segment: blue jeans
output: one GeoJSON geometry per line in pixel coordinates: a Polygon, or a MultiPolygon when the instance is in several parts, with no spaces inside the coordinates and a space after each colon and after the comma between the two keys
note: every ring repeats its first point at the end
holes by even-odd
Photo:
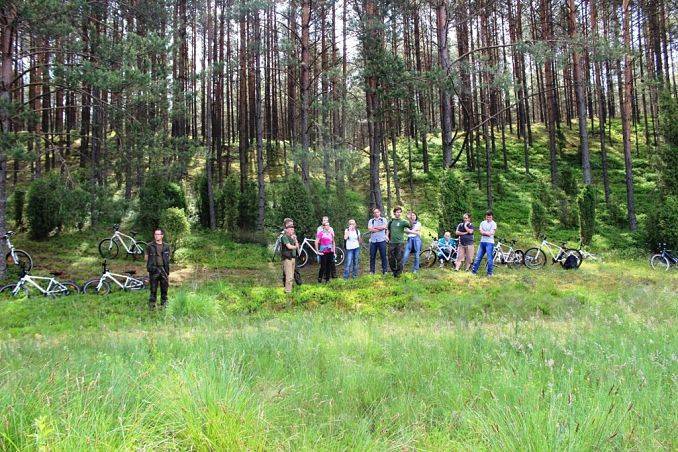
{"type": "Polygon", "coordinates": [[[386,241],[382,241],[380,242],[370,242],[370,273],[374,274],[376,265],[376,258],[377,250],[379,251],[381,262],[382,268],[382,272],[384,275],[387,271],[387,250],[386,241]]]}
{"type": "Polygon", "coordinates": [[[350,250],[346,250],[345,255],[344,269],[343,276],[347,280],[351,274],[354,278],[358,276],[359,260],[360,247],[350,250]]]}
{"type": "Polygon", "coordinates": [[[480,242],[473,266],[472,271],[473,274],[476,274],[480,265],[483,256],[487,254],[487,274],[492,275],[494,266],[493,257],[494,243],[480,242]]]}
{"type": "Polygon", "coordinates": [[[420,254],[422,246],[422,242],[421,237],[417,236],[408,238],[405,248],[403,258],[403,269],[407,264],[410,253],[414,253],[413,272],[418,272],[420,265],[420,254]]]}

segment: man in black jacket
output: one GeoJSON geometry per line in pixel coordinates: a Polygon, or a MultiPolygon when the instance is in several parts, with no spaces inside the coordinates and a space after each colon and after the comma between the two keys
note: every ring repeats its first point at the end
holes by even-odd
{"type": "Polygon", "coordinates": [[[154,229],[154,242],[148,245],[147,250],[147,269],[149,274],[150,284],[150,289],[149,306],[152,310],[156,305],[157,289],[159,284],[161,292],[161,307],[165,307],[167,302],[167,295],[169,283],[168,279],[170,271],[169,265],[170,255],[170,249],[169,245],[163,242],[164,233],[161,228],[154,229]]]}

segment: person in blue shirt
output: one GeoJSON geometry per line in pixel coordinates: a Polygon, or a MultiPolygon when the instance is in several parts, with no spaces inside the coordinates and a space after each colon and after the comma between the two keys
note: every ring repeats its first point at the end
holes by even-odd
{"type": "Polygon", "coordinates": [[[440,264],[440,268],[443,268],[445,261],[450,254],[456,247],[456,240],[452,239],[450,231],[446,231],[442,237],[438,239],[438,247],[439,249],[437,254],[440,264]]]}

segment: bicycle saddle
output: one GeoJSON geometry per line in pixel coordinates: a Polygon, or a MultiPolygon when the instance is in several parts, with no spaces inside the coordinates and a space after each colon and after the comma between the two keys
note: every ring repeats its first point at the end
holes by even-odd
{"type": "Polygon", "coordinates": [[[52,271],[48,273],[53,276],[56,277],[63,275],[65,273],[62,271],[52,271]]]}
{"type": "Polygon", "coordinates": [[[123,273],[130,275],[135,275],[137,273],[136,270],[128,270],[123,273]]]}

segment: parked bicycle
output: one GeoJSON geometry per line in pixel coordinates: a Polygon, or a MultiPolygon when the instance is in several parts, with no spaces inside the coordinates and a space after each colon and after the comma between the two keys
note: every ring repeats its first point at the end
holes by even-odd
{"type": "Polygon", "coordinates": [[[135,239],[136,232],[132,231],[127,235],[121,232],[118,224],[114,224],[113,229],[114,233],[111,237],[101,240],[98,246],[100,254],[104,259],[111,259],[117,257],[121,245],[124,248],[127,254],[132,256],[134,258],[141,257],[143,260],[147,244],[147,243],[135,239]]]}
{"type": "Polygon", "coordinates": [[[565,263],[569,256],[573,255],[576,259],[576,263],[575,268],[578,268],[581,264],[583,258],[580,252],[575,249],[567,248],[564,241],[560,246],[556,245],[547,241],[545,237],[542,237],[542,241],[540,245],[529,249],[525,252],[524,261],[526,266],[531,269],[535,269],[543,267],[548,259],[544,250],[545,248],[551,256],[552,264],[559,263],[565,268],[565,263]]]}
{"type": "MultiPolygon", "coordinates": [[[[315,257],[319,257],[320,253],[315,249],[314,242],[306,238],[305,238],[301,244],[299,251],[299,256],[297,260],[297,267],[302,268],[308,263],[309,259],[309,254],[312,253],[315,257]]],[[[341,247],[337,246],[335,248],[335,264],[338,266],[342,265],[345,257],[344,251],[341,247]]]]}
{"type": "Polygon", "coordinates": [[[117,274],[110,271],[107,266],[107,261],[102,262],[102,275],[97,278],[93,278],[87,281],[83,286],[83,293],[90,294],[98,294],[105,295],[111,292],[111,284],[118,287],[123,290],[141,290],[146,288],[149,283],[149,278],[145,276],[140,278],[134,277],[137,271],[133,270],[124,271],[125,274],[117,274]]]}
{"type": "Polygon", "coordinates": [[[436,261],[441,260],[445,263],[454,262],[457,256],[457,248],[456,246],[441,248],[436,237],[431,235],[432,240],[429,246],[420,253],[420,261],[422,267],[431,268],[436,261]]]}
{"type": "Polygon", "coordinates": [[[505,249],[504,241],[497,239],[497,242],[494,248],[493,259],[495,264],[504,264],[510,267],[514,267],[522,265],[525,259],[525,254],[523,250],[512,248],[516,244],[515,240],[506,241],[508,244],[508,249],[505,249]]]}
{"type": "Polygon", "coordinates": [[[73,281],[59,281],[57,277],[63,275],[63,272],[50,272],[52,277],[31,276],[24,267],[19,267],[21,268],[19,280],[13,284],[6,285],[0,288],[0,294],[13,296],[17,296],[23,292],[28,297],[32,291],[36,291],[42,295],[54,298],[58,296],[62,296],[80,293],[80,287],[73,281]]]}
{"type": "Polygon", "coordinates": [[[671,251],[667,249],[667,243],[659,243],[659,253],[652,255],[650,259],[650,264],[653,269],[657,269],[664,270],[668,271],[672,266],[678,266],[678,257],[674,256],[671,251]]]}
{"type": "Polygon", "coordinates": [[[0,240],[5,240],[9,251],[6,256],[6,262],[8,266],[15,265],[18,267],[23,267],[26,272],[30,272],[33,267],[33,262],[31,256],[25,251],[15,248],[11,242],[11,238],[15,233],[11,231],[7,231],[6,234],[1,237],[0,236],[0,240]]]}

